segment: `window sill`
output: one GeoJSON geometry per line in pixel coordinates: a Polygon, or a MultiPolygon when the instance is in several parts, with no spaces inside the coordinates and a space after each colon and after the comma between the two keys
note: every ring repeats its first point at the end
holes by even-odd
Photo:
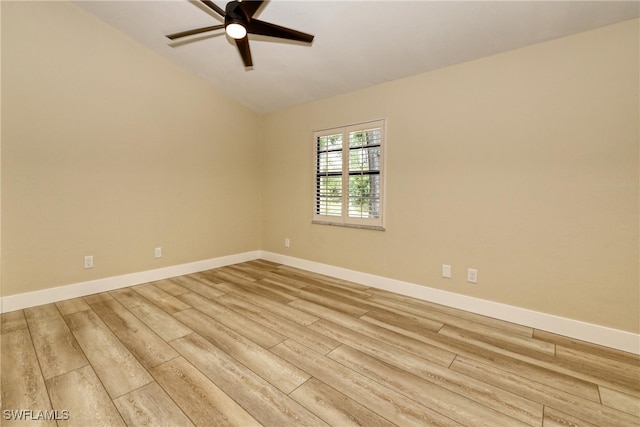
{"type": "Polygon", "coordinates": [[[311,224],[322,225],[342,227],[353,228],[373,230],[379,231],[383,231],[387,230],[382,226],[364,225],[357,224],[339,223],[325,221],[313,220],[311,224]]]}

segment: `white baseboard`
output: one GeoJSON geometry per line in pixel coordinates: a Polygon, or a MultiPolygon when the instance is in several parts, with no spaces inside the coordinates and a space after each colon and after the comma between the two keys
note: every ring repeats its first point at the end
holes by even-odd
{"type": "Polygon", "coordinates": [[[529,327],[609,347],[636,354],[640,354],[640,335],[624,331],[509,305],[441,290],[352,270],[261,250],[261,258],[267,260],[342,279],[384,290],[499,319],[529,327]]]}
{"type": "Polygon", "coordinates": [[[122,288],[216,268],[260,258],[388,291],[503,320],[553,333],[633,353],[640,354],[640,335],[598,325],[459,294],[343,268],[270,252],[258,250],[184,264],[79,283],[20,294],[0,297],[0,313],[12,311],[122,288]]]}
{"type": "Polygon", "coordinates": [[[47,289],[2,297],[0,299],[0,313],[12,311],[84,296],[150,282],[193,273],[260,258],[261,251],[248,252],[172,266],[151,270],[100,279],[47,289]]]}

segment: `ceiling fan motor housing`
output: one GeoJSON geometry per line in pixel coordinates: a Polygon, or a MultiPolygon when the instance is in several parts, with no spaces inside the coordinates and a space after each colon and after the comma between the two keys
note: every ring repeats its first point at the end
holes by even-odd
{"type": "Polygon", "coordinates": [[[244,12],[240,6],[240,2],[236,1],[232,1],[226,4],[225,11],[225,27],[231,24],[237,24],[242,25],[245,29],[247,24],[250,19],[244,12]]]}

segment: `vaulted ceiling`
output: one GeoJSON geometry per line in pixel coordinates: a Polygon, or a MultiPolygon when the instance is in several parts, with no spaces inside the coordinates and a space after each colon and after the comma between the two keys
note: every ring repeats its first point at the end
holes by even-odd
{"type": "MultiPolygon", "coordinates": [[[[327,97],[360,89],[380,83],[436,69],[638,17],[640,13],[640,1],[347,1],[272,0],[264,3],[255,18],[316,35],[311,46],[251,35],[250,40],[254,66],[246,69],[232,40],[221,30],[171,42],[164,35],[190,29],[221,24],[221,17],[197,0],[127,0],[123,1],[74,1],[77,5],[161,55],[206,80],[221,91],[257,112],[264,113],[327,97]]],[[[215,1],[223,9],[225,1],[215,1]]]]}

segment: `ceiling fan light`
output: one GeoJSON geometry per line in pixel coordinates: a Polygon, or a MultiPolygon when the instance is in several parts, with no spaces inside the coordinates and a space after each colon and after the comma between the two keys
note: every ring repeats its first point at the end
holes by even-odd
{"type": "Polygon", "coordinates": [[[229,23],[225,28],[226,33],[232,38],[236,39],[240,39],[244,38],[247,34],[247,32],[246,28],[242,25],[238,23],[229,23]]]}

